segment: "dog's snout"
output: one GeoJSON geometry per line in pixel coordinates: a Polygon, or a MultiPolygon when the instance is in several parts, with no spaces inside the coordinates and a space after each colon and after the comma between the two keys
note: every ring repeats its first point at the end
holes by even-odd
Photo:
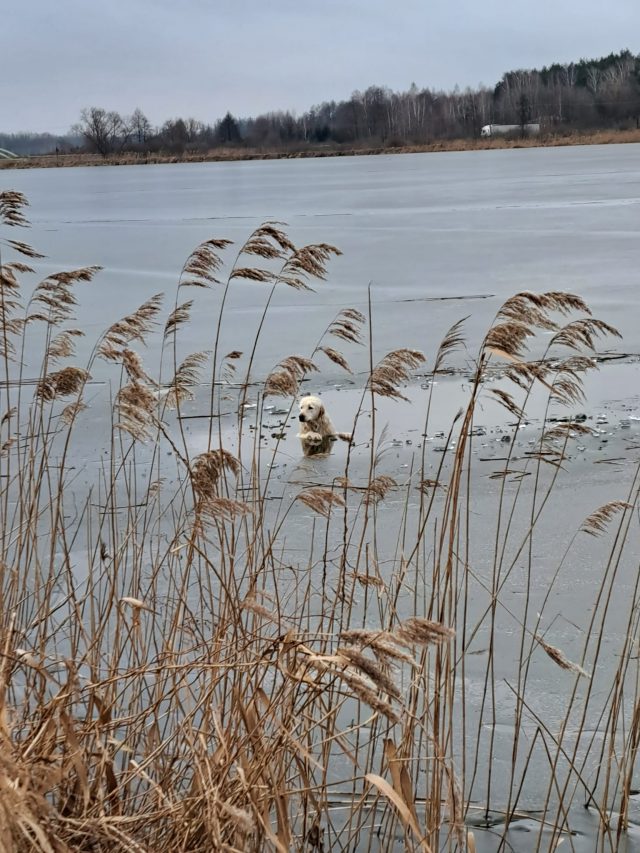
{"type": "Polygon", "coordinates": [[[300,414],[299,417],[299,421],[304,422],[305,420],[305,416],[302,414],[300,414]]]}

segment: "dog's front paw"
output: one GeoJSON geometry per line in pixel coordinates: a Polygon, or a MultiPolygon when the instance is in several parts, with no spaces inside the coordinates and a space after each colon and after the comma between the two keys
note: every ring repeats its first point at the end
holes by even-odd
{"type": "Polygon", "coordinates": [[[321,434],[316,432],[308,432],[304,437],[304,441],[309,444],[314,446],[321,444],[323,439],[321,434]]]}

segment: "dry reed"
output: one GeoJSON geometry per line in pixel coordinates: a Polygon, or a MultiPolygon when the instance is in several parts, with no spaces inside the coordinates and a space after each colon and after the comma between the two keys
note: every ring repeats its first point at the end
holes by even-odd
{"type": "MultiPolygon", "coordinates": [[[[550,403],[573,405],[583,398],[583,379],[600,336],[618,334],[571,293],[517,294],[503,305],[478,350],[467,406],[454,420],[441,461],[430,472],[425,450],[404,482],[383,472],[384,455],[372,416],[370,468],[359,486],[350,445],[343,475],[295,491],[273,490],[273,461],[257,443],[248,458],[241,415],[229,444],[211,430],[209,448],[195,455],[180,428],[181,408],[201,387],[207,351],[176,360],[176,339],[187,330],[197,298],[215,299],[221,323],[225,296],[236,280],[304,290],[323,280],[336,249],[324,243],[296,248],[279,223],[265,223],[252,234],[229,267],[226,240],[205,240],[186,260],[178,286],[197,293],[162,317],[162,296],[155,296],[107,329],[84,366],[71,365],[83,333],[73,325],[77,285],[94,280],[95,266],[48,276],[34,289],[25,309],[23,279],[33,274],[30,265],[4,258],[6,251],[37,259],[29,244],[4,239],[0,267],[0,351],[5,367],[0,425],[0,838],[1,851],[228,851],[368,849],[476,850],[477,838],[505,851],[538,748],[543,750],[549,788],[535,815],[534,848],[551,850],[567,834],[580,797],[597,809],[601,850],[619,850],[635,788],[640,716],[637,688],[638,584],[631,583],[628,602],[616,598],[637,508],[638,474],[623,499],[610,501],[588,516],[580,530],[599,538],[602,574],[577,652],[563,642],[572,658],[546,641],[551,598],[571,554],[572,539],[541,597],[535,593],[537,528],[564,463],[570,438],[589,434],[588,426],[569,419],[542,431],[537,446],[520,453],[510,442],[490,495],[496,511],[482,535],[481,567],[473,550],[475,412],[493,361],[505,362],[503,381],[492,393],[520,426],[533,388],[544,389],[550,403]],[[98,357],[116,381],[111,432],[95,480],[83,495],[76,483],[74,441],[87,416],[84,390],[98,357]],[[548,658],[558,671],[560,727],[532,709],[532,670],[548,658]],[[157,379],[131,345],[157,335],[173,350],[172,380],[157,379]],[[42,368],[30,383],[19,357],[29,323],[43,323],[42,368]],[[509,623],[512,707],[501,709],[503,618],[509,623]],[[503,812],[488,834],[463,827],[478,800],[489,824],[495,808],[503,812]],[[613,619],[623,625],[618,658],[606,657],[602,637],[613,619]],[[539,332],[550,333],[544,358],[525,361],[527,346],[539,332]],[[499,713],[513,715],[507,749],[498,754],[499,713]],[[476,660],[481,671],[478,702],[470,694],[469,677],[476,660]],[[509,584],[518,571],[524,603],[517,611],[509,584]],[[537,735],[526,745],[521,733],[533,719],[537,735]],[[295,548],[296,525],[304,530],[305,551],[295,548]],[[620,808],[619,832],[611,832],[611,815],[620,808]],[[401,505],[399,523],[390,503],[401,505]],[[594,718],[601,740],[590,734],[594,718]]],[[[285,356],[259,387],[258,396],[294,396],[321,352],[334,366],[350,371],[348,359],[323,338],[309,356],[285,356]]],[[[402,348],[371,365],[362,399],[398,398],[426,358],[417,350],[402,348]]],[[[233,399],[244,412],[253,354],[239,388],[230,383],[242,352],[219,353],[215,336],[210,399],[233,399]]],[[[326,333],[346,346],[361,345],[365,316],[350,307],[341,311],[326,333]]],[[[26,199],[17,192],[0,192],[0,225],[26,227],[26,199]]],[[[433,377],[465,343],[460,322],[446,334],[433,362],[433,377]]],[[[425,434],[429,429],[432,384],[427,393],[425,434]]]]}

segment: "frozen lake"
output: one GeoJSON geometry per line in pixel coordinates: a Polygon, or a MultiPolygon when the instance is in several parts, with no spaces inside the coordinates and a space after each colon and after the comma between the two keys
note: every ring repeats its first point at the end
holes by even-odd
{"type": "MultiPolygon", "coordinates": [[[[479,758],[477,779],[468,765],[465,778],[470,820],[484,811],[487,766],[493,767],[493,802],[502,809],[510,794],[515,685],[520,664],[519,631],[532,646],[528,715],[521,726],[523,742],[531,738],[531,768],[518,800],[522,811],[506,849],[545,849],[527,815],[539,815],[549,786],[545,753],[533,746],[538,716],[555,733],[562,721],[573,684],[532,641],[538,629],[575,661],[589,638],[589,615],[602,587],[609,543],[583,538],[563,557],[565,547],[586,516],[605,501],[631,499],[636,493],[640,425],[637,228],[640,205],[640,146],[606,146],[280,161],[7,171],[0,172],[0,187],[24,191],[31,203],[32,232],[9,235],[28,240],[48,257],[34,264],[42,274],[96,263],[105,267],[91,285],[78,285],[78,324],[88,335],[79,345],[80,364],[103,329],[157,292],[166,292],[166,313],[172,309],[182,263],[199,241],[229,237],[239,246],[263,220],[284,221],[295,244],[329,242],[344,253],[331,261],[328,279],[312,294],[280,287],[266,321],[252,377],[259,380],[290,352],[307,355],[340,308],[354,307],[367,314],[370,285],[375,356],[397,347],[416,347],[428,355],[427,374],[444,331],[465,315],[468,349],[454,355],[460,373],[427,381],[423,375],[406,391],[413,405],[377,400],[378,471],[393,477],[398,487],[381,507],[380,536],[365,542],[378,555],[384,587],[393,575],[406,534],[421,509],[419,473],[447,480],[456,442],[444,438],[459,408],[468,405],[469,361],[502,301],[519,290],[568,290],[582,295],[598,317],[619,328],[624,340],[607,339],[603,347],[628,355],[588,378],[588,403],[575,406],[591,432],[572,443],[535,537],[529,541],[529,521],[550,472],[532,478],[532,456],[550,415],[562,415],[535,396],[519,426],[489,397],[495,377],[488,377],[474,422],[473,477],[462,489],[470,495],[468,587],[458,622],[470,630],[463,680],[455,688],[466,695],[466,738],[479,758]],[[518,505],[504,535],[501,604],[489,641],[490,594],[500,510],[506,516],[518,505]],[[495,680],[491,714],[485,704],[489,646],[495,680]],[[499,472],[513,463],[524,477],[504,482],[499,472]],[[488,731],[494,735],[492,761],[487,758],[488,731]],[[425,421],[432,389],[434,402],[428,428],[425,421]]],[[[292,506],[285,539],[288,556],[310,553],[320,566],[326,542],[309,547],[310,515],[294,503],[300,490],[312,483],[329,487],[345,472],[346,446],[340,443],[328,459],[300,459],[296,413],[270,404],[263,409],[257,388],[251,387],[244,419],[245,460],[258,448],[271,481],[265,498],[292,506]]],[[[626,636],[627,611],[637,594],[638,543],[635,523],[610,595],[611,611],[600,625],[602,653],[583,725],[590,742],[575,750],[585,777],[596,786],[611,675],[626,636]]],[[[105,469],[111,424],[110,401],[98,385],[87,394],[92,427],[76,432],[70,493],[89,494],[105,469]]],[[[350,429],[362,400],[368,362],[367,347],[345,346],[353,378],[325,360],[311,381],[327,403],[338,429],[350,429]]],[[[267,284],[232,282],[220,351],[250,350],[268,292],[267,284]]],[[[197,310],[180,335],[180,347],[189,352],[212,348],[222,288],[197,293],[197,310]]],[[[209,404],[206,387],[185,407],[184,436],[190,458],[209,447],[209,404]]],[[[135,450],[135,484],[162,473],[173,490],[177,464],[167,446],[152,446],[135,450]]],[[[349,475],[358,490],[369,476],[371,414],[367,397],[351,454],[349,475]]],[[[576,837],[566,836],[567,849],[594,850],[596,817],[583,811],[581,788],[571,804],[576,837]]],[[[230,401],[219,420],[223,446],[236,453],[237,401],[230,401]]],[[[415,562],[420,594],[430,588],[431,533],[415,562]]],[[[632,786],[632,831],[616,850],[639,850],[640,799],[632,786]]],[[[293,619],[299,604],[284,566],[281,593],[293,619]]],[[[354,598],[354,612],[364,625],[374,611],[367,592],[354,598]]],[[[499,834],[477,829],[478,850],[494,852],[499,834]]],[[[157,341],[141,352],[149,372],[157,376],[157,341]]],[[[25,377],[33,376],[41,361],[27,351],[25,377]]],[[[97,381],[114,370],[97,361],[90,372],[97,381]]],[[[74,555],[74,579],[79,579],[86,561],[80,551],[74,555]]],[[[630,682],[623,711],[630,715],[636,694],[630,682]]],[[[130,492],[123,492],[116,512],[131,510],[130,492]]],[[[398,609],[415,606],[403,587],[398,609]]],[[[568,750],[577,736],[570,726],[564,739],[568,750]]],[[[178,435],[177,422],[167,419],[172,436],[178,435]]],[[[329,584],[337,583],[329,562],[329,584]]]]}
{"type": "MultiPolygon", "coordinates": [[[[368,284],[372,287],[374,335],[377,353],[399,346],[419,347],[430,355],[446,328],[462,316],[471,315],[467,328],[472,343],[481,335],[502,300],[519,290],[571,290],[583,296],[598,316],[621,328],[626,352],[640,351],[636,304],[638,270],[637,231],[640,220],[640,147],[636,145],[600,146],[230,163],[6,171],[0,173],[0,186],[22,190],[30,198],[33,227],[30,240],[48,256],[44,268],[49,271],[98,263],[106,269],[86,293],[79,318],[89,337],[153,294],[163,290],[171,303],[182,262],[198,241],[221,236],[241,243],[255,226],[268,219],[287,222],[294,243],[330,242],[344,253],[331,263],[328,281],[313,295],[281,289],[270,314],[258,361],[270,365],[302,343],[300,334],[288,334],[302,324],[314,341],[342,306],[366,309],[368,284]]],[[[243,348],[253,335],[266,292],[264,286],[237,282],[232,289],[224,346],[243,348]]],[[[211,294],[211,315],[201,314],[191,328],[191,349],[210,347],[218,294],[211,294]]]]}

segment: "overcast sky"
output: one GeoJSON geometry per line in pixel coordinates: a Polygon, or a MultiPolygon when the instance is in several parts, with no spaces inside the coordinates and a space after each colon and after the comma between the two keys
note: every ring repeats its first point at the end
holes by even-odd
{"type": "Polygon", "coordinates": [[[155,125],[171,117],[194,117],[210,124],[229,110],[238,117],[288,108],[299,113],[324,100],[342,99],[373,84],[404,90],[414,81],[419,87],[445,88],[495,84],[505,70],[604,55],[626,47],[639,53],[640,0],[312,0],[72,0],[6,0],[0,18],[0,132],[35,131],[67,132],[85,106],[100,106],[129,114],[139,105],[155,125]]]}

